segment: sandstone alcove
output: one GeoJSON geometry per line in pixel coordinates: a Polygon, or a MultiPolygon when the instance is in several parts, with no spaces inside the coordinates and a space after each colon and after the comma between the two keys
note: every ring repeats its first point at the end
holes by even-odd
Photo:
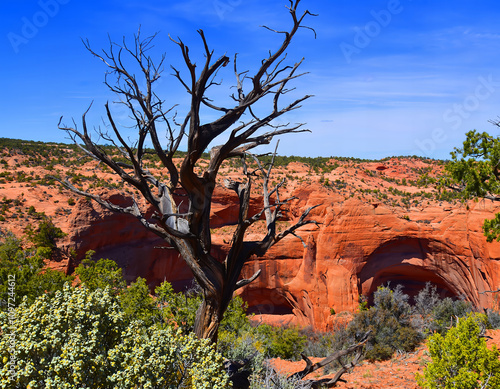
{"type": "Polygon", "coordinates": [[[426,283],[429,282],[436,286],[441,298],[448,297],[456,298],[465,292],[453,281],[463,269],[447,269],[448,259],[454,255],[445,245],[425,239],[411,238],[397,238],[378,247],[368,258],[364,266],[358,274],[360,293],[368,297],[371,304],[373,294],[379,286],[390,284],[394,287],[400,283],[404,288],[403,292],[412,297],[416,295],[424,288],[426,283]]]}
{"type": "Polygon", "coordinates": [[[287,315],[293,313],[293,308],[281,293],[279,293],[277,289],[261,288],[247,288],[241,293],[241,297],[248,303],[248,313],[262,314],[267,315],[287,315]]]}

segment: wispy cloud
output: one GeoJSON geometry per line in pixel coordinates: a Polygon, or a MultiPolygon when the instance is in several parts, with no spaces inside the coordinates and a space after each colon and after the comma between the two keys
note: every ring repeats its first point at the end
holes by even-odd
{"type": "MultiPolygon", "coordinates": [[[[416,141],[429,139],[436,128],[443,129],[446,140],[436,145],[430,156],[446,157],[453,146],[458,145],[467,129],[484,128],[486,121],[500,113],[500,83],[487,90],[491,93],[476,104],[475,96],[479,77],[499,79],[500,34],[498,28],[500,3],[438,0],[430,2],[402,1],[404,11],[393,15],[390,22],[369,38],[348,64],[340,47],[341,42],[352,42],[357,33],[376,20],[371,12],[387,9],[387,1],[361,2],[317,0],[301,4],[320,16],[309,18],[306,24],[316,29],[317,39],[309,30],[300,31],[289,49],[289,64],[306,57],[301,69],[310,73],[292,83],[296,88],[287,98],[313,93],[315,97],[305,102],[302,108],[282,118],[283,122],[305,122],[314,132],[281,140],[280,152],[288,154],[368,156],[372,157],[419,152],[416,141]],[[459,123],[451,114],[465,104],[470,104],[459,123]]],[[[256,69],[269,50],[278,46],[282,37],[260,27],[263,23],[278,30],[289,26],[288,1],[242,0],[115,0],[107,2],[89,0],[85,3],[69,1],[58,18],[53,18],[17,55],[7,46],[8,58],[1,64],[4,68],[4,87],[7,91],[0,100],[5,113],[0,130],[27,138],[59,137],[54,120],[58,111],[67,118],[79,117],[91,101],[96,100],[88,119],[99,125],[104,101],[113,99],[102,84],[104,66],[91,58],[81,46],[80,37],[90,37],[94,49],[107,48],[107,32],[117,39],[124,35],[131,36],[141,24],[145,33],[161,31],[156,50],[168,52],[164,79],[159,87],[159,94],[172,104],[180,103],[179,111],[187,105],[187,95],[169,75],[171,62],[185,73],[185,68],[177,47],[168,39],[168,34],[181,37],[191,48],[190,53],[199,66],[203,61],[203,47],[195,30],[203,29],[216,56],[238,52],[240,70],[256,69]]],[[[3,36],[10,31],[22,33],[23,17],[30,18],[40,9],[36,4],[27,5],[22,2],[9,2],[9,17],[3,36]]],[[[227,87],[211,89],[209,97],[225,102],[232,90],[227,87]]],[[[233,70],[228,66],[220,75],[226,85],[234,84],[233,70]]],[[[203,121],[212,118],[210,112],[204,112],[203,121]]]]}

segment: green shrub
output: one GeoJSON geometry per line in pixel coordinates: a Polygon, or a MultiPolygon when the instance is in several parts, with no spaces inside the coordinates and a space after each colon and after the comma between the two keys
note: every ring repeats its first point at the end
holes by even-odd
{"type": "Polygon", "coordinates": [[[413,323],[423,335],[428,335],[434,329],[433,319],[434,321],[433,312],[435,307],[441,303],[441,299],[437,291],[437,287],[429,282],[427,282],[425,286],[414,298],[413,315],[412,321],[413,323]]]}
{"type": "Polygon", "coordinates": [[[128,321],[141,320],[148,325],[155,323],[155,318],[159,319],[159,315],[153,299],[150,293],[149,288],[144,278],[138,277],[135,282],[131,283],[129,287],[123,290],[123,291],[118,297],[121,306],[128,321]]]}
{"type": "Polygon", "coordinates": [[[347,331],[348,336],[352,339],[358,339],[369,331],[371,332],[367,343],[365,356],[369,360],[386,360],[391,358],[395,351],[404,352],[409,352],[414,350],[421,340],[421,336],[411,323],[411,308],[408,302],[409,296],[401,292],[402,288],[399,284],[394,290],[388,287],[380,286],[374,294],[374,305],[367,310],[360,311],[348,326],[347,331]]]}
{"type": "Polygon", "coordinates": [[[486,312],[488,320],[488,324],[489,328],[495,329],[499,329],[500,327],[500,313],[496,311],[489,309],[486,312]]]}
{"type": "Polygon", "coordinates": [[[66,234],[59,228],[55,226],[50,218],[46,217],[39,223],[38,228],[34,228],[31,224],[26,227],[25,232],[28,238],[33,244],[37,248],[43,248],[47,249],[47,259],[50,259],[57,249],[57,240],[66,236],[66,234]]]}
{"type": "Polygon", "coordinates": [[[83,284],[92,291],[99,288],[102,289],[109,287],[114,295],[118,294],[126,287],[126,283],[123,278],[122,269],[114,261],[107,259],[100,259],[96,261],[91,258],[95,252],[91,250],[86,253],[86,256],[75,270],[75,273],[83,284]]]}
{"type": "Polygon", "coordinates": [[[73,277],[67,276],[63,273],[55,270],[45,268],[45,260],[49,254],[50,249],[46,248],[30,249],[30,250],[23,248],[23,241],[15,236],[10,232],[1,237],[0,244],[0,310],[7,310],[7,302],[8,292],[12,291],[11,301],[18,305],[25,296],[30,304],[35,298],[45,293],[52,294],[56,291],[62,289],[64,283],[72,281],[73,277]],[[15,281],[15,287],[9,290],[9,281],[15,281]]]}
{"type": "Polygon", "coordinates": [[[290,360],[298,360],[306,345],[307,337],[300,334],[299,328],[293,327],[286,328],[280,327],[276,327],[266,324],[262,324],[255,328],[255,337],[257,341],[257,349],[264,355],[269,358],[278,357],[290,360]]]}
{"type": "Polygon", "coordinates": [[[417,381],[421,387],[431,389],[473,389],[477,388],[486,389],[500,388],[500,353],[494,345],[491,350],[487,348],[485,339],[481,333],[487,322],[486,316],[481,314],[470,315],[466,318],[459,319],[457,326],[450,329],[444,336],[438,333],[430,337],[428,342],[429,352],[432,360],[425,369],[423,375],[417,375],[417,381]]]}
{"type": "Polygon", "coordinates": [[[194,335],[186,336],[172,327],[160,328],[156,326],[146,327],[140,320],[128,324],[124,313],[109,289],[90,291],[86,288],[73,288],[66,284],[62,291],[58,291],[53,297],[42,295],[30,306],[26,300],[16,308],[14,315],[0,313],[0,358],[3,362],[0,374],[2,387],[7,388],[116,388],[129,389],[133,387],[142,388],[229,388],[227,376],[223,370],[222,358],[207,341],[195,339],[194,335]],[[11,381],[8,368],[9,352],[9,333],[14,335],[17,364],[15,381],[11,381]]]}
{"type": "Polygon", "coordinates": [[[138,322],[134,322],[122,335],[121,343],[109,352],[109,359],[115,363],[116,370],[108,380],[114,384],[109,387],[128,389],[136,385],[140,388],[174,388],[211,389],[225,389],[231,387],[223,367],[223,359],[207,339],[197,339],[194,334],[184,335],[178,330],[168,327],[161,329],[154,327],[145,328],[138,322]]]}
{"type": "MultiPolygon", "coordinates": [[[[453,324],[457,317],[464,317],[468,314],[474,311],[473,305],[469,302],[462,299],[454,299],[447,297],[442,299],[437,292],[437,287],[432,285],[431,283],[427,283],[424,289],[423,288],[415,298],[415,304],[413,308],[413,315],[412,322],[424,336],[437,332],[444,334],[453,324]]],[[[500,325],[500,320],[495,312],[489,310],[489,315],[491,318],[491,325],[500,325]]]]}
{"type": "Polygon", "coordinates": [[[357,339],[370,330],[371,332],[366,348],[366,358],[371,361],[378,360],[386,360],[391,358],[395,351],[404,352],[408,352],[413,351],[420,342],[421,339],[418,332],[414,328],[409,325],[405,325],[399,322],[390,311],[383,309],[378,309],[373,307],[366,311],[360,312],[348,326],[348,333],[353,337],[357,339]]]}
{"type": "Polygon", "coordinates": [[[239,296],[234,296],[230,302],[226,311],[220,325],[219,331],[225,331],[233,333],[242,333],[248,331],[251,327],[250,322],[247,316],[246,311],[249,305],[239,296]]]}
{"type": "MultiPolygon", "coordinates": [[[[335,337],[334,333],[324,332],[320,332],[310,328],[302,329],[301,333],[307,337],[307,341],[304,350],[304,354],[310,357],[326,357],[335,351],[336,347],[335,337]]],[[[342,346],[338,347],[341,348],[342,346]]]]}
{"type": "Polygon", "coordinates": [[[444,333],[453,325],[453,321],[458,317],[464,317],[471,313],[474,309],[471,303],[462,299],[456,300],[446,297],[437,304],[432,311],[432,316],[431,331],[436,332],[444,333]]]}
{"type": "Polygon", "coordinates": [[[409,324],[411,312],[411,307],[408,302],[409,296],[402,292],[403,287],[399,284],[392,290],[389,285],[386,287],[380,286],[374,294],[374,308],[378,310],[384,310],[390,312],[394,317],[397,320],[403,324],[409,324]]]}
{"type": "Polygon", "coordinates": [[[113,260],[102,258],[96,261],[92,259],[94,251],[86,252],[86,257],[75,270],[75,274],[79,277],[81,283],[91,290],[110,288],[110,292],[117,298],[129,322],[135,319],[143,320],[148,325],[160,321],[178,326],[188,333],[192,331],[197,308],[201,302],[201,298],[195,298],[179,293],[175,293],[170,283],[165,282],[155,289],[156,299],[151,296],[149,287],[144,278],[139,277],[127,287],[122,270],[113,260]]]}
{"type": "Polygon", "coordinates": [[[196,290],[192,289],[189,290],[185,293],[179,292],[175,292],[171,284],[167,282],[164,282],[155,289],[156,303],[160,310],[162,318],[166,323],[174,324],[182,329],[185,334],[193,331],[197,311],[202,302],[202,297],[196,290]]]}

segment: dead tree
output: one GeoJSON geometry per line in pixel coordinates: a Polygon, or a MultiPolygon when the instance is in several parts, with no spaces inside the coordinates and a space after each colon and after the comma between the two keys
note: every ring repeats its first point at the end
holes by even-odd
{"type": "Polygon", "coordinates": [[[335,361],[337,361],[341,366],[334,376],[333,378],[311,379],[307,380],[303,383],[314,389],[335,387],[338,382],[348,382],[341,378],[343,374],[354,368],[362,359],[364,355],[364,347],[370,334],[369,330],[359,342],[344,349],[338,351],[318,362],[313,364],[309,358],[301,353],[302,359],[306,362],[306,366],[302,371],[294,373],[287,378],[290,379],[302,379],[311,373],[335,361]],[[342,363],[342,357],[354,354],[349,363],[342,363]]]}
{"type": "Polygon", "coordinates": [[[276,229],[276,222],[282,215],[283,207],[291,199],[281,199],[279,195],[280,184],[271,188],[269,180],[273,164],[261,164],[252,152],[258,145],[269,144],[275,136],[306,131],[302,124],[290,125],[277,125],[275,120],[286,113],[299,108],[308,95],[283,103],[283,96],[292,90],[289,86],[290,82],[304,74],[297,72],[303,59],[293,65],[287,64],[286,51],[295,34],[302,28],[312,29],[303,25],[304,18],[312,13],[308,11],[298,14],[297,10],[300,0],[290,0],[288,9],[292,24],[288,31],[278,31],[265,27],[283,38],[278,48],[263,59],[254,75],[238,71],[236,53],[231,67],[234,72],[236,92],[231,95],[231,106],[219,106],[207,96],[207,90],[220,84],[217,78],[219,72],[232,61],[228,56],[214,57],[203,31],[198,30],[204,49],[204,63],[199,67],[191,60],[189,48],[179,39],[171,39],[179,48],[187,70],[187,77],[172,66],[173,74],[190,96],[190,105],[182,117],[175,113],[177,107],[173,104],[169,105],[155,93],[155,86],[162,74],[165,55],[156,63],[149,54],[155,35],[142,39],[139,31],[130,47],[125,40],[120,44],[110,41],[110,49],[97,52],[92,49],[88,41],[84,42],[87,49],[108,67],[105,83],[112,92],[116,93],[128,111],[137,135],[134,142],[127,141],[107,102],[105,108],[108,130],[96,129],[97,136],[120,151],[118,158],[92,138],[86,120],[87,111],[83,115],[80,130],[74,122],[70,127],[59,121],[59,128],[63,130],[92,157],[105,164],[127,184],[136,190],[154,210],[154,217],[149,217],[134,199],[133,204],[126,207],[114,204],[95,194],[75,187],[68,180],[64,181],[65,186],[76,193],[94,200],[111,211],[132,214],[148,229],[160,237],[177,250],[190,268],[203,291],[204,300],[197,313],[195,331],[198,336],[216,341],[219,324],[234,292],[258,278],[258,272],[249,279],[240,279],[240,273],[246,261],[252,256],[262,256],[269,248],[288,235],[295,234],[300,227],[313,222],[307,218],[311,208],[305,211],[295,224],[279,234],[276,229]],[[209,215],[217,177],[222,163],[229,158],[241,158],[246,178],[244,182],[226,181],[225,185],[237,193],[239,200],[239,221],[233,236],[230,250],[223,261],[213,257],[209,215]],[[249,214],[249,202],[252,185],[257,176],[263,180],[263,207],[257,214],[249,214]],[[157,177],[146,167],[145,158],[149,141],[168,175],[157,177]],[[250,226],[261,218],[265,219],[267,232],[260,241],[244,241],[245,233],[250,226]],[[173,162],[182,141],[187,142],[187,152],[179,169],[173,162]],[[209,151],[208,166],[200,172],[196,166],[205,151],[209,151]],[[217,113],[218,119],[208,122],[204,121],[202,110],[217,113]],[[226,134],[227,140],[218,146],[213,143],[222,134],[226,134]],[[126,63],[131,60],[139,71],[135,74],[126,63]],[[251,170],[248,157],[257,162],[251,170]],[[180,202],[187,206],[187,211],[181,211],[180,202]],[[264,104],[268,112],[262,113],[264,104]]]}
{"type": "MultiPolygon", "coordinates": [[[[311,389],[328,388],[335,387],[338,382],[348,382],[342,379],[342,375],[353,369],[362,359],[364,355],[364,348],[370,334],[370,330],[362,336],[361,340],[356,343],[336,352],[314,364],[306,355],[301,354],[302,358],[306,363],[306,367],[300,371],[289,375],[286,379],[287,383],[296,387],[311,389]],[[309,374],[326,366],[336,361],[341,366],[332,378],[305,379],[309,374]],[[342,358],[349,355],[349,362],[344,363],[342,358]]],[[[225,361],[225,367],[233,383],[234,389],[247,389],[251,386],[248,378],[250,371],[240,370],[250,362],[249,358],[242,361],[225,361]]],[[[271,367],[271,381],[275,387],[283,387],[275,380],[278,375],[275,370],[271,367]]]]}

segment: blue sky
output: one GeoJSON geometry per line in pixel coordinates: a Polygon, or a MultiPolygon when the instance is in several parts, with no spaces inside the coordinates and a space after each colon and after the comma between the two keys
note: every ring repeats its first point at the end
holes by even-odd
{"type": "MultiPolygon", "coordinates": [[[[467,131],[474,129],[495,133],[495,128],[487,122],[500,114],[500,4],[496,1],[395,0],[381,1],[322,0],[302,0],[301,8],[320,14],[305,23],[316,30],[317,36],[305,29],[298,34],[289,51],[289,61],[294,62],[306,57],[301,69],[310,73],[295,82],[297,95],[314,94],[300,109],[289,114],[282,122],[304,122],[313,133],[284,136],[280,142],[279,154],[287,155],[380,158],[396,155],[417,155],[447,159],[451,150],[461,144],[467,131]]],[[[169,40],[169,35],[180,38],[190,47],[194,57],[203,50],[195,30],[202,28],[217,56],[226,53],[231,57],[237,52],[240,70],[255,69],[268,50],[277,47],[278,41],[274,34],[260,27],[286,28],[289,23],[285,0],[119,0],[1,0],[0,40],[2,85],[0,137],[7,137],[48,141],[64,141],[65,134],[57,129],[58,118],[63,115],[67,124],[73,116],[77,122],[93,100],[89,123],[98,126],[104,113],[103,103],[115,99],[103,84],[105,67],[85,50],[80,38],[88,39],[95,50],[108,47],[108,35],[119,42],[124,35],[131,38],[141,24],[143,36],[158,32],[155,54],[167,53],[166,62],[183,70],[178,47],[169,40]]],[[[157,91],[167,102],[185,104],[187,97],[167,67],[157,91]]],[[[210,93],[212,98],[225,99],[228,89],[221,88],[210,93]]],[[[233,84],[234,78],[229,67],[221,77],[228,86],[233,84]]],[[[118,107],[117,118],[126,113],[118,107]]]]}

